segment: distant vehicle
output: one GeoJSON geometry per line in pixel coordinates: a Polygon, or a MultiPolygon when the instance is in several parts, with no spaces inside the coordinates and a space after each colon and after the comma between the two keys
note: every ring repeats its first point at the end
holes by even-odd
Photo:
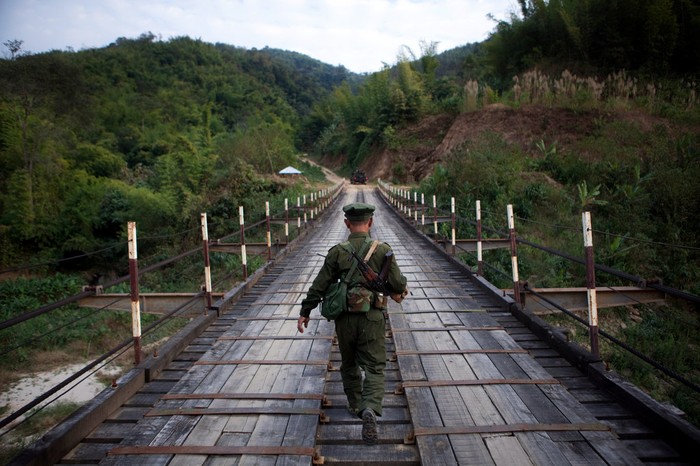
{"type": "Polygon", "coordinates": [[[357,169],[359,170],[354,171],[352,175],[351,176],[351,184],[366,184],[367,180],[367,177],[364,171],[357,169]]]}

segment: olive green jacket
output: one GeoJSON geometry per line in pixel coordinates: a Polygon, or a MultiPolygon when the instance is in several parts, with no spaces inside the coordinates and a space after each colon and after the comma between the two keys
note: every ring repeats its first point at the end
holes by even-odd
{"type": "MultiPolygon", "coordinates": [[[[329,250],[322,267],[310,288],[305,299],[303,300],[300,315],[307,318],[310,313],[321,301],[326,291],[331,284],[339,280],[351,267],[353,259],[351,255],[338,244],[329,250]]],[[[393,293],[401,294],[406,288],[407,278],[402,275],[394,257],[386,280],[393,293]]],[[[392,250],[388,244],[380,242],[368,262],[369,266],[378,273],[383,265],[385,254],[392,250]]],[[[351,233],[348,239],[358,255],[365,241],[370,236],[366,233],[351,233]]],[[[364,280],[359,270],[355,273],[353,281],[349,285],[349,289],[354,284],[360,283],[364,280]]]]}

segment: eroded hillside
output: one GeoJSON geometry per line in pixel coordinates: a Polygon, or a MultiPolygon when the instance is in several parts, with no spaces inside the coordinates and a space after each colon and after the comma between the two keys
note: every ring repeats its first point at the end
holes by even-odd
{"type": "Polygon", "coordinates": [[[385,149],[364,160],[361,167],[367,172],[371,179],[396,179],[406,182],[419,181],[431,173],[435,164],[443,160],[445,156],[462,145],[486,133],[496,133],[507,143],[514,145],[527,154],[537,157],[542,155],[536,144],[541,141],[550,146],[555,144],[561,152],[579,148],[581,157],[599,158],[602,154],[581,148],[581,141],[595,139],[604,126],[618,122],[635,127],[642,133],[651,132],[660,127],[673,131],[666,120],[637,112],[592,110],[585,111],[537,106],[526,106],[516,109],[500,104],[495,104],[478,111],[465,113],[456,116],[444,115],[431,115],[417,123],[397,131],[393,147],[385,149]]]}

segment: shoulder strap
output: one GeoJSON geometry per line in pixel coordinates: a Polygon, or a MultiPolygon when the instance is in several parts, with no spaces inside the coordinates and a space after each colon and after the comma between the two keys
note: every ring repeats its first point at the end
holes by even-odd
{"type": "MultiPolygon", "coordinates": [[[[365,262],[369,258],[376,248],[376,244],[380,241],[373,241],[369,238],[367,238],[364,243],[360,251],[359,255],[361,256],[369,249],[365,262]]],[[[349,284],[352,280],[357,269],[358,264],[356,260],[352,260],[351,267],[343,279],[346,284],[349,284]]],[[[343,243],[342,242],[341,247],[348,249],[354,252],[354,249],[349,241],[347,241],[343,243]]]]}
{"type": "Polygon", "coordinates": [[[374,240],[369,250],[365,256],[364,259],[365,263],[366,262],[370,259],[380,242],[379,240],[374,240]]]}

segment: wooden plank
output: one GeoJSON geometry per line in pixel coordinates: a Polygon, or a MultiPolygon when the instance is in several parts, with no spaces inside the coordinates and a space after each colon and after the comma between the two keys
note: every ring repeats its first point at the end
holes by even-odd
{"type": "MultiPolygon", "coordinates": [[[[410,388],[406,390],[406,396],[408,400],[411,417],[415,425],[428,427],[433,426],[442,426],[442,421],[430,389],[428,388],[410,388]]],[[[418,438],[417,443],[420,451],[426,453],[421,455],[421,460],[424,465],[451,464],[457,464],[456,459],[451,449],[444,447],[450,443],[447,436],[438,435],[418,438]]]]}
{"type": "MultiPolygon", "coordinates": [[[[186,439],[199,420],[198,418],[189,416],[170,416],[167,421],[149,444],[154,446],[161,445],[181,445],[186,439]]],[[[142,445],[147,444],[143,441],[136,440],[134,443],[130,443],[130,445],[142,445]]]]}
{"type": "Polygon", "coordinates": [[[248,359],[239,359],[237,360],[201,360],[196,362],[197,365],[216,366],[254,365],[274,365],[278,366],[293,365],[309,365],[326,366],[329,361],[317,360],[270,360],[258,359],[254,360],[248,359]]]}
{"type": "MultiPolygon", "coordinates": [[[[491,399],[498,408],[507,424],[537,424],[536,418],[518,396],[511,386],[493,385],[485,388],[491,399]]],[[[565,465],[570,463],[546,433],[517,433],[516,437],[524,449],[532,459],[535,464],[560,464],[565,465]]]]}
{"type": "Polygon", "coordinates": [[[515,437],[498,435],[500,436],[491,436],[484,439],[486,445],[492,457],[492,464],[502,466],[515,465],[524,466],[533,465],[532,461],[515,437]]]}
{"type": "MultiPolygon", "coordinates": [[[[321,410],[314,408],[295,408],[288,406],[277,406],[229,407],[201,408],[156,409],[154,409],[145,414],[149,417],[162,416],[216,416],[223,415],[227,416],[255,414],[264,415],[287,415],[292,414],[315,415],[322,415],[321,410]]],[[[288,405],[291,400],[278,400],[288,405]]]]}
{"type": "Polygon", "coordinates": [[[121,407],[107,418],[108,421],[114,423],[133,423],[137,422],[144,417],[144,414],[150,409],[146,407],[121,407]]]}
{"type": "Polygon", "coordinates": [[[450,440],[448,436],[426,436],[417,438],[416,443],[421,454],[420,461],[421,466],[434,466],[455,465],[459,464],[452,450],[450,440]]]}
{"type": "Polygon", "coordinates": [[[289,447],[249,446],[234,447],[230,446],[183,445],[181,446],[134,446],[118,447],[111,450],[109,455],[154,455],[185,454],[225,456],[232,455],[282,455],[280,454],[307,456],[313,456],[314,452],[313,448],[289,447]]]}
{"type": "MultiPolygon", "coordinates": [[[[199,421],[189,434],[182,444],[184,446],[207,445],[215,445],[223,430],[227,422],[227,416],[206,416],[199,421]]],[[[176,454],[171,461],[168,466],[190,466],[201,465],[205,463],[207,457],[203,455],[176,454]]]]}
{"type": "MultiPolygon", "coordinates": [[[[361,434],[362,426],[360,420],[355,416],[354,418],[355,422],[340,425],[336,424],[332,425],[320,425],[318,429],[318,439],[321,444],[331,443],[357,445],[364,445],[361,439],[361,434]]],[[[384,424],[380,422],[378,425],[378,433],[382,443],[402,443],[407,436],[412,433],[412,427],[407,422],[402,424],[384,424]]]]}
{"type": "Polygon", "coordinates": [[[422,461],[415,446],[398,444],[379,444],[370,446],[366,445],[360,447],[353,445],[320,445],[320,455],[325,459],[326,463],[342,465],[346,464],[381,465],[385,465],[389,466],[396,465],[408,466],[424,464],[432,464],[429,462],[422,461]],[[352,458],[351,462],[347,459],[352,458]]]}
{"type": "Polygon", "coordinates": [[[602,459],[588,443],[584,442],[570,442],[566,443],[561,443],[560,447],[563,453],[573,466],[587,466],[591,465],[606,466],[609,464],[602,459]]]}
{"type": "Polygon", "coordinates": [[[436,427],[417,427],[414,432],[414,436],[447,435],[493,434],[500,434],[520,432],[609,432],[609,426],[599,423],[578,424],[564,423],[543,423],[536,422],[532,423],[511,423],[500,425],[485,425],[481,426],[467,425],[436,427]]]}
{"type": "MultiPolygon", "coordinates": [[[[285,446],[290,445],[315,446],[316,442],[316,434],[318,423],[318,418],[314,416],[304,416],[290,415],[282,445],[285,446]]],[[[317,379],[303,377],[298,386],[300,393],[318,393],[322,388],[317,379]]],[[[299,399],[294,402],[294,408],[307,408],[320,407],[320,402],[313,400],[307,400],[299,399]]]]}
{"type": "MultiPolygon", "coordinates": [[[[618,441],[612,433],[597,432],[595,433],[582,433],[583,436],[600,457],[610,464],[639,464],[639,460],[618,441]]],[[[584,422],[597,419],[588,410],[584,408],[561,386],[548,386],[542,388],[552,402],[556,404],[560,411],[566,415],[571,422],[584,422]]]]}
{"type": "Polygon", "coordinates": [[[112,448],[114,448],[114,444],[104,443],[79,443],[76,447],[69,451],[64,457],[63,462],[83,464],[97,463],[106,456],[107,452],[112,448]]]}

